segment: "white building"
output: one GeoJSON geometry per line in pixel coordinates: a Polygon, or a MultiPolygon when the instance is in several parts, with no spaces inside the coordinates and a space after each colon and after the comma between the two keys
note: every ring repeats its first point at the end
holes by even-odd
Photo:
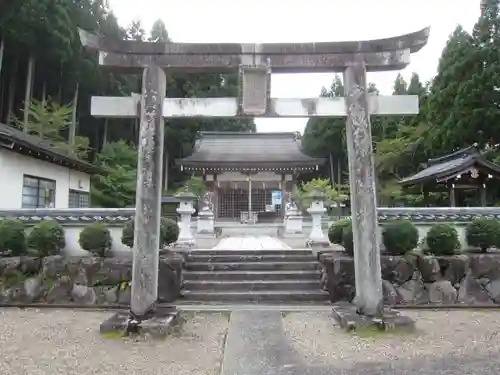
{"type": "Polygon", "coordinates": [[[8,126],[0,124],[0,209],[41,208],[80,208],[89,207],[90,175],[98,170],[94,166],[78,159],[52,147],[48,142],[35,137],[8,126]]]}

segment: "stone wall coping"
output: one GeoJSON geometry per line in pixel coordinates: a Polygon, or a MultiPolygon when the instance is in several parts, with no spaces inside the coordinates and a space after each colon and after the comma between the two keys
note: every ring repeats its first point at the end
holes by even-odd
{"type": "MultiPolygon", "coordinates": [[[[0,220],[6,218],[14,218],[26,223],[37,223],[44,219],[53,219],[62,224],[66,224],[99,222],[104,222],[108,224],[121,224],[133,218],[135,213],[135,208],[69,208],[67,209],[32,209],[0,210],[0,220]]],[[[425,208],[415,208],[411,207],[401,208],[396,208],[378,207],[378,219],[380,223],[385,223],[400,219],[406,219],[416,223],[442,223],[457,224],[466,223],[478,218],[487,218],[500,219],[500,207],[459,207],[455,208],[447,207],[425,208]]]]}

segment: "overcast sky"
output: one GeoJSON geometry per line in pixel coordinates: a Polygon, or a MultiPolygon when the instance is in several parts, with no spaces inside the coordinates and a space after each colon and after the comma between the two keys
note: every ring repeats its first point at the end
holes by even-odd
{"type": "MultiPolygon", "coordinates": [[[[435,75],[439,57],[447,39],[458,23],[470,31],[479,16],[479,0],[311,0],[303,1],[283,0],[254,0],[250,1],[236,0],[170,0],[108,0],[111,8],[124,27],[134,20],[140,19],[148,32],[153,22],[160,17],[165,23],[170,37],[176,42],[315,42],[375,39],[389,37],[419,30],[426,26],[431,25],[431,33],[428,45],[412,57],[412,64],[401,73],[409,80],[412,72],[416,71],[425,82],[435,75]]],[[[334,74],[280,74],[272,77],[272,97],[317,97],[322,87],[330,87],[334,74]]],[[[302,131],[308,119],[256,119],[258,131],[302,131]]],[[[370,73],[367,80],[376,84],[383,94],[391,94],[394,80],[398,72],[370,73]]]]}

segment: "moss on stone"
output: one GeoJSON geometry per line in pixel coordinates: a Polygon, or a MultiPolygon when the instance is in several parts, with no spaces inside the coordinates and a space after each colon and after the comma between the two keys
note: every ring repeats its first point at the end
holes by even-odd
{"type": "Polygon", "coordinates": [[[107,275],[103,274],[99,274],[92,277],[92,286],[104,286],[109,285],[109,279],[107,275]]]}
{"type": "Polygon", "coordinates": [[[48,291],[50,291],[53,287],[56,281],[52,278],[48,277],[45,277],[42,282],[43,285],[45,290],[48,291]]]}
{"type": "Polygon", "coordinates": [[[27,275],[26,275],[19,270],[13,270],[8,273],[3,275],[0,279],[0,285],[2,285],[4,289],[9,289],[13,287],[17,286],[23,283],[27,279],[27,275]]]}

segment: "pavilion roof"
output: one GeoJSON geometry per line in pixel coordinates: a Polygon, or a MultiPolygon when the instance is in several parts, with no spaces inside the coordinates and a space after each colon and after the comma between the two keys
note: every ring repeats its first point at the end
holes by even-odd
{"type": "Polygon", "coordinates": [[[423,183],[430,181],[441,182],[457,176],[469,171],[474,168],[482,170],[497,177],[500,177],[500,166],[486,160],[481,154],[476,145],[468,147],[441,157],[427,160],[426,168],[415,174],[400,181],[401,185],[414,185],[423,183]]]}
{"type": "Polygon", "coordinates": [[[298,170],[315,169],[327,159],[310,157],[303,152],[299,134],[291,132],[285,133],[261,133],[239,132],[199,132],[192,154],[185,158],[176,160],[176,163],[186,169],[231,170],[298,170]]]}

